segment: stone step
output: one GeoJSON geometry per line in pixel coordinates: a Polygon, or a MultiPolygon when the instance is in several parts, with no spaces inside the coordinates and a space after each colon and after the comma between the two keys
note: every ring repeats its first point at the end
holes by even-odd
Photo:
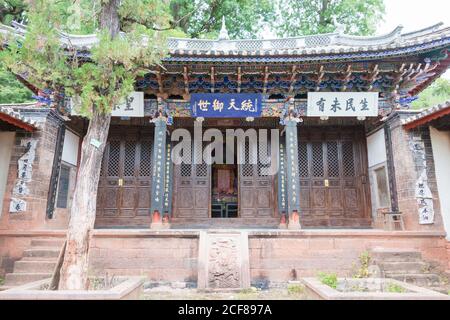
{"type": "Polygon", "coordinates": [[[23,257],[30,257],[49,258],[57,258],[59,255],[60,249],[54,248],[33,248],[29,249],[25,249],[23,253],[23,257]]]}
{"type": "Polygon", "coordinates": [[[371,252],[372,261],[377,263],[384,262],[420,262],[422,257],[419,251],[404,249],[373,249],[371,252]]]}
{"type": "Polygon", "coordinates": [[[5,286],[16,286],[48,278],[51,278],[52,274],[50,273],[10,273],[5,275],[5,286]]]}
{"type": "Polygon", "coordinates": [[[62,239],[33,239],[31,242],[31,247],[37,247],[56,248],[61,248],[64,243],[64,240],[62,239]]]}
{"type": "Polygon", "coordinates": [[[403,275],[395,274],[385,274],[386,277],[405,282],[422,287],[427,287],[440,286],[442,285],[441,280],[441,279],[438,275],[434,274],[401,274],[403,275]]]}
{"type": "Polygon", "coordinates": [[[52,272],[56,265],[56,261],[41,260],[27,261],[20,260],[15,262],[14,267],[14,273],[43,273],[52,272]]]}
{"type": "Polygon", "coordinates": [[[383,261],[379,263],[380,268],[385,272],[393,274],[414,274],[429,273],[429,264],[422,261],[403,261],[399,262],[395,261],[383,261]]]}
{"type": "Polygon", "coordinates": [[[13,286],[9,286],[4,285],[0,286],[0,291],[3,291],[8,290],[13,288],[13,286]]]}
{"type": "Polygon", "coordinates": [[[41,261],[54,262],[58,259],[54,257],[24,257],[17,261],[41,261]]]}
{"type": "Polygon", "coordinates": [[[171,228],[175,229],[180,228],[206,228],[210,229],[235,228],[264,228],[269,229],[278,228],[279,222],[279,218],[274,218],[268,217],[270,218],[213,218],[215,219],[207,218],[173,218],[171,221],[171,228]]]}

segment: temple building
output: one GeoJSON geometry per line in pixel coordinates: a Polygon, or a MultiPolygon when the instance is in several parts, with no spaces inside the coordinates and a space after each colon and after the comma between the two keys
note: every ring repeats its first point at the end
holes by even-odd
{"type": "MultiPolygon", "coordinates": [[[[450,233],[449,136],[449,104],[422,112],[411,110],[410,105],[417,95],[447,70],[450,63],[450,29],[438,25],[405,34],[400,26],[387,35],[367,37],[351,36],[339,32],[300,37],[268,40],[230,40],[224,27],[217,40],[169,38],[169,54],[158,67],[136,82],[135,90],[123,104],[114,109],[102,165],[97,197],[97,213],[90,253],[91,274],[143,274],[151,281],[178,281],[208,284],[198,269],[204,265],[202,250],[217,244],[217,239],[202,243],[202,237],[209,232],[239,232],[245,235],[245,244],[237,252],[248,265],[248,276],[237,276],[252,284],[280,282],[326,270],[346,274],[363,251],[416,252],[443,271],[450,270],[450,245],[445,236],[450,233]],[[223,154],[232,160],[209,164],[204,155],[213,138],[206,138],[209,128],[214,135],[241,128],[245,136],[223,144],[223,154]],[[194,136],[181,155],[191,160],[175,163],[172,152],[180,139],[179,129],[194,136]],[[267,144],[261,144],[261,131],[268,134],[267,144]],[[258,143],[254,143],[250,129],[254,129],[258,143]]],[[[24,258],[47,251],[50,258],[58,255],[58,245],[64,240],[80,158],[80,149],[89,121],[78,115],[72,101],[53,106],[45,93],[30,86],[40,98],[33,104],[2,106],[0,111],[0,201],[3,205],[0,218],[0,274],[6,274],[6,286],[48,276],[52,269],[27,267],[24,258]]],[[[61,43],[87,55],[97,37],[61,34],[61,43]]],[[[12,28],[0,25],[0,32],[26,33],[24,26],[15,24],[12,28]]]]}

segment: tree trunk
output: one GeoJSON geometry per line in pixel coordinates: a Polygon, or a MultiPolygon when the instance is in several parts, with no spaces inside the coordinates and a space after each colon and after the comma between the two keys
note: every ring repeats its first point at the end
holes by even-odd
{"type": "MultiPolygon", "coordinates": [[[[64,258],[59,285],[59,290],[80,290],[87,289],[88,283],[88,260],[91,232],[94,227],[96,212],[97,193],[102,159],[109,130],[111,115],[101,113],[93,105],[93,115],[90,121],[87,133],[83,140],[82,146],[81,159],[70,214],[70,218],[67,236],[66,252],[64,258]]],[[[119,22],[118,9],[120,0],[112,0],[103,4],[100,15],[100,26],[102,30],[107,30],[112,39],[118,35],[119,31],[119,22]]]]}
{"type": "Polygon", "coordinates": [[[89,123],[88,131],[83,140],[81,158],[74,195],[71,208],[69,225],[67,235],[67,240],[66,251],[62,267],[59,286],[59,290],[80,290],[87,289],[88,257],[91,232],[94,226],[96,213],[96,208],[98,184],[102,159],[108,134],[111,116],[95,112],[89,123]],[[98,148],[91,143],[97,140],[101,144],[98,148]]]}

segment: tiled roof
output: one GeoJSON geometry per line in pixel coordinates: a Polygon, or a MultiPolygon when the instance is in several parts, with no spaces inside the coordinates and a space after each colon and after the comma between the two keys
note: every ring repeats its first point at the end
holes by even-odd
{"type": "MultiPolygon", "coordinates": [[[[343,54],[365,53],[369,56],[371,52],[397,50],[410,47],[417,47],[419,52],[422,46],[428,47],[429,43],[436,47],[450,45],[450,28],[442,28],[442,22],[431,27],[408,33],[402,33],[403,26],[399,26],[390,33],[380,36],[355,36],[345,35],[340,31],[332,33],[298,37],[275,39],[268,40],[264,39],[252,39],[238,40],[218,39],[214,40],[204,39],[191,39],[169,38],[167,43],[171,56],[199,56],[213,58],[217,56],[231,56],[248,57],[263,56],[267,57],[278,56],[338,55],[343,54]]],[[[87,51],[98,42],[97,35],[73,35],[60,32],[63,46],[72,47],[82,51],[87,51]]],[[[13,22],[13,28],[0,24],[0,33],[13,33],[22,37],[26,31],[26,26],[13,22]]]]}
{"type": "Polygon", "coordinates": [[[23,128],[27,128],[30,129],[30,127],[34,129],[38,128],[37,122],[23,115],[16,109],[25,107],[36,106],[36,103],[32,103],[28,104],[0,104],[0,119],[5,121],[14,125],[18,125],[23,128]],[[20,125],[23,124],[23,126],[20,125]]]}
{"type": "Polygon", "coordinates": [[[428,108],[421,112],[402,120],[403,125],[409,128],[413,128],[419,125],[421,125],[445,115],[450,114],[450,101],[428,108]]]}

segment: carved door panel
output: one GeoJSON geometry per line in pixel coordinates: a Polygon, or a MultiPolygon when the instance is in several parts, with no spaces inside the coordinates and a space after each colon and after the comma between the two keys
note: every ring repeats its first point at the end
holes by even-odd
{"type": "Polygon", "coordinates": [[[147,129],[146,131],[128,130],[126,134],[117,135],[121,131],[112,128],[105,151],[103,159],[98,191],[96,225],[133,225],[136,221],[137,225],[141,222],[145,223],[150,221],[149,215],[151,196],[151,178],[153,139],[153,132],[147,129]]]}
{"type": "Polygon", "coordinates": [[[299,138],[298,153],[299,165],[301,206],[304,224],[314,226],[328,225],[339,226],[351,226],[362,222],[356,219],[367,219],[369,212],[367,174],[367,167],[364,131],[359,128],[342,129],[334,128],[319,129],[301,128],[299,132],[299,138]]]}
{"type": "Polygon", "coordinates": [[[259,145],[250,145],[248,142],[243,145],[238,146],[238,155],[241,159],[239,167],[239,201],[240,217],[272,217],[276,215],[275,208],[274,175],[269,175],[269,170],[270,164],[265,164],[258,160],[257,155],[259,151],[260,157],[261,160],[264,153],[270,154],[270,145],[267,150],[258,150],[259,145]]]}
{"type": "Polygon", "coordinates": [[[211,191],[210,192],[211,177],[211,167],[204,162],[200,164],[186,164],[174,165],[174,188],[173,203],[174,217],[181,218],[209,218],[211,191]]]}

